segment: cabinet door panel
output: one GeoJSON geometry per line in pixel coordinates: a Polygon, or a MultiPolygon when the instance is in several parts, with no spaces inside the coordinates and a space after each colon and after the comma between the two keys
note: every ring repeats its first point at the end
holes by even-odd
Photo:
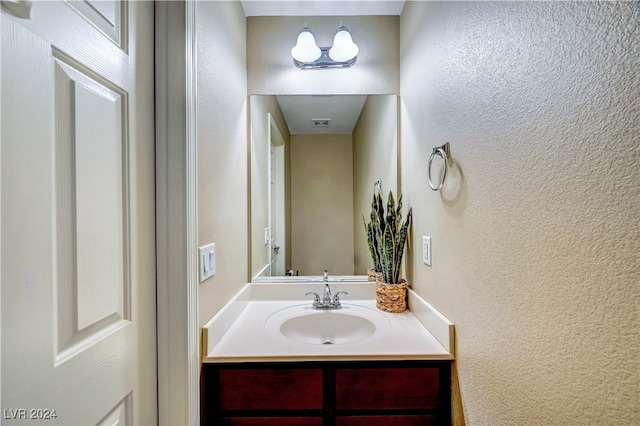
{"type": "Polygon", "coordinates": [[[285,417],[275,417],[271,418],[225,418],[222,424],[232,426],[322,426],[322,418],[315,418],[293,417],[289,418],[285,417]]]}
{"type": "Polygon", "coordinates": [[[433,415],[400,415],[398,416],[374,416],[342,417],[338,417],[336,424],[338,426],[409,426],[423,426],[438,425],[437,417],[433,415]]]}
{"type": "Polygon", "coordinates": [[[220,406],[221,410],[271,410],[294,409],[321,409],[323,400],[322,381],[323,374],[321,369],[223,369],[219,371],[220,406]]]}
{"type": "Polygon", "coordinates": [[[363,368],[361,369],[337,369],[336,374],[336,408],[341,409],[405,409],[434,408],[438,406],[439,379],[439,372],[437,368],[378,368],[374,369],[363,368]]]}

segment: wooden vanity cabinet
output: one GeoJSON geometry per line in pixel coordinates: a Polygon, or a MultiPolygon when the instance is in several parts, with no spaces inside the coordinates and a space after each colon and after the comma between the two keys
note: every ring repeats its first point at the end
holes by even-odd
{"type": "Polygon", "coordinates": [[[450,383],[451,361],[336,361],[332,362],[237,363],[204,364],[202,368],[201,385],[201,425],[303,426],[378,426],[449,425],[451,421],[450,383]]]}

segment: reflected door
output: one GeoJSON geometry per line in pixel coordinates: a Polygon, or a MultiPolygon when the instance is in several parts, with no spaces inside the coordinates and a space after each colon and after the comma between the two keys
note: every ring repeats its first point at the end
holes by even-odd
{"type": "Polygon", "coordinates": [[[33,2],[30,19],[27,2],[13,2],[13,11],[3,0],[1,67],[2,106],[1,163],[1,339],[3,424],[157,424],[155,292],[153,80],[153,6],[152,2],[101,1],[59,1],[33,2]]]}
{"type": "Polygon", "coordinates": [[[285,275],[286,246],[285,223],[285,168],[284,141],[281,133],[271,115],[269,114],[270,155],[269,174],[270,187],[269,185],[270,223],[270,270],[270,276],[280,276],[285,275]]]}

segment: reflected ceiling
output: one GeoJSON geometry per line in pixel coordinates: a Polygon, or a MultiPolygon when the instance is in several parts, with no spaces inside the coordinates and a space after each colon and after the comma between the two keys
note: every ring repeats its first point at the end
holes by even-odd
{"type": "Polygon", "coordinates": [[[278,95],[277,99],[288,126],[290,134],[351,134],[358,120],[367,96],[363,95],[278,95]]]}

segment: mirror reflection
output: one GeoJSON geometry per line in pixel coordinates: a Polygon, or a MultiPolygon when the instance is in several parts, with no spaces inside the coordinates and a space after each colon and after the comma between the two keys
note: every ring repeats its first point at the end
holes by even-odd
{"type": "Polygon", "coordinates": [[[333,276],[357,276],[366,282],[366,269],[372,266],[363,225],[363,215],[369,215],[371,199],[376,182],[381,181],[383,190],[398,193],[398,97],[393,95],[251,95],[250,100],[250,260],[252,281],[259,281],[275,276],[321,276],[325,269],[333,276]]]}

